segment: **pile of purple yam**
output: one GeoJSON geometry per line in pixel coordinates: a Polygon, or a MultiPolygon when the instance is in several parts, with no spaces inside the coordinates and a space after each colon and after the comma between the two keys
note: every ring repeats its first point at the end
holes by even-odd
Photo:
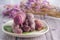
{"type": "Polygon", "coordinates": [[[31,32],[36,30],[40,31],[43,27],[43,25],[41,21],[34,18],[34,15],[31,13],[25,14],[27,13],[20,13],[16,14],[14,18],[13,17],[14,23],[12,27],[13,32],[15,33],[22,34],[24,32],[31,32]]]}

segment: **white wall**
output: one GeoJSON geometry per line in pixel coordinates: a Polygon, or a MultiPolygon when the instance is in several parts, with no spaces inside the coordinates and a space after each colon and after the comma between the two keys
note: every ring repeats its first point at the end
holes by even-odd
{"type": "Polygon", "coordinates": [[[0,0],[0,4],[2,5],[3,4],[19,4],[21,0],[0,0]]]}
{"type": "MultiPolygon", "coordinates": [[[[25,1],[27,0],[0,0],[0,4],[19,4],[20,2],[21,1],[25,1]]],[[[60,8],[60,0],[47,0],[51,3],[50,4],[57,6],[59,6],[60,8]]]]}
{"type": "Polygon", "coordinates": [[[26,2],[28,0],[0,0],[0,4],[20,4],[21,1],[26,2]]]}
{"type": "Polygon", "coordinates": [[[60,0],[47,0],[51,3],[50,4],[54,5],[58,7],[60,7],[60,0]]]}

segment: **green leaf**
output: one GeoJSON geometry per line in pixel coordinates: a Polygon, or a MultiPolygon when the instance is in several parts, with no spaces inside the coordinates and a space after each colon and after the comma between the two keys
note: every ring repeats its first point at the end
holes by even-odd
{"type": "Polygon", "coordinates": [[[12,32],[12,29],[10,25],[5,25],[4,28],[6,31],[11,32],[12,32]]]}

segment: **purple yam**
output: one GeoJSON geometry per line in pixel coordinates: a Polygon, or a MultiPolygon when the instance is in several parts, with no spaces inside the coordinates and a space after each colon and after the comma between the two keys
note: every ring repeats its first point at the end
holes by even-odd
{"type": "Polygon", "coordinates": [[[25,32],[29,32],[31,29],[29,26],[25,25],[24,24],[23,31],[25,32]]]}

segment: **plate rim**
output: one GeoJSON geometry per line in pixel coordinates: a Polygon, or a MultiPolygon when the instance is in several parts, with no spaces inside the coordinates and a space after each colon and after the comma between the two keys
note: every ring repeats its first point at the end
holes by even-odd
{"type": "Polygon", "coordinates": [[[22,35],[24,34],[19,34],[8,32],[4,30],[4,25],[5,25],[11,21],[13,20],[11,20],[9,21],[4,24],[3,23],[2,30],[5,34],[6,34],[17,37],[25,37],[23,38],[30,37],[36,37],[44,34],[48,32],[49,31],[49,27],[47,23],[43,20],[40,20],[46,24],[47,30],[45,32],[41,33],[40,34],[40,30],[38,34],[26,34],[22,35]]]}

